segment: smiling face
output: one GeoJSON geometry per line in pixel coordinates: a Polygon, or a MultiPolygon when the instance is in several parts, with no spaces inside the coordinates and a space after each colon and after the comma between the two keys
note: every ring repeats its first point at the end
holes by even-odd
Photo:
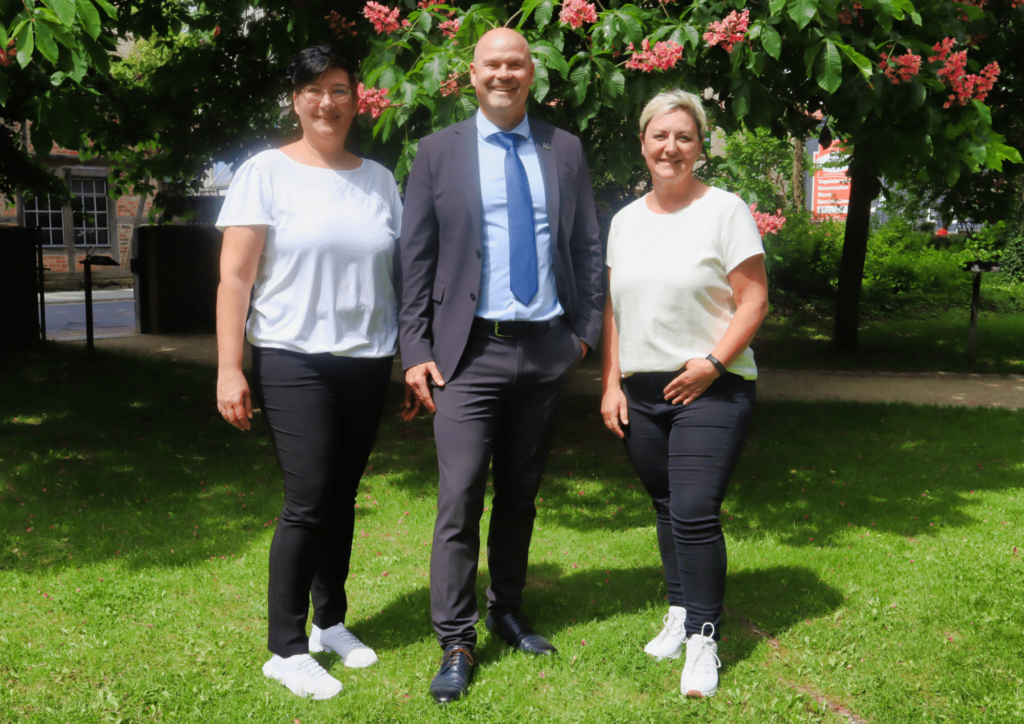
{"type": "Polygon", "coordinates": [[[480,39],[475,50],[474,61],[470,64],[471,78],[482,111],[487,118],[504,130],[510,130],[521,121],[525,114],[525,109],[530,87],[534,79],[534,67],[529,46],[520,34],[510,29],[500,28],[488,32],[480,39]]]}
{"type": "Polygon", "coordinates": [[[677,108],[654,118],[649,122],[641,139],[642,152],[653,178],[665,181],[681,181],[691,176],[695,165],[702,151],[702,139],[699,134],[697,124],[691,114],[686,110],[677,108]]]}
{"type": "Polygon", "coordinates": [[[315,80],[308,84],[299,92],[293,93],[293,104],[300,121],[304,135],[308,138],[312,136],[325,140],[331,139],[343,141],[357,111],[357,92],[346,70],[334,68],[329,70],[315,80]],[[347,88],[350,92],[348,100],[338,103],[332,96],[347,88]],[[320,94],[319,101],[311,101],[307,96],[311,97],[320,94]]]}

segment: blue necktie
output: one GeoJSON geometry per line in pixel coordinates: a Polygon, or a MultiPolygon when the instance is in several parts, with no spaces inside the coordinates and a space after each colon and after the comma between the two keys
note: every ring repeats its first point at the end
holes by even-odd
{"type": "Polygon", "coordinates": [[[529,304],[538,291],[537,260],[533,202],[526,170],[516,150],[516,143],[522,137],[511,133],[497,133],[492,136],[505,150],[504,168],[506,184],[509,241],[510,290],[523,304],[529,304]]]}

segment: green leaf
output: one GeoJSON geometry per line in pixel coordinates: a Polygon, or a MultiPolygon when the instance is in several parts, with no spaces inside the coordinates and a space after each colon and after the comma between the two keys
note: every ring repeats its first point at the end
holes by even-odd
{"type": "Polygon", "coordinates": [[[1022,158],[1020,153],[1017,149],[1010,146],[999,143],[987,143],[986,153],[985,166],[1000,171],[1002,170],[1002,163],[1004,160],[1018,164],[1022,164],[1022,158]]]}
{"type": "Polygon", "coordinates": [[[786,3],[787,12],[801,30],[814,18],[817,12],[818,0],[787,0],[786,3]]]}
{"type": "Polygon", "coordinates": [[[775,28],[769,25],[764,25],[761,34],[761,43],[768,55],[777,60],[780,58],[782,45],[781,36],[775,28]]]}
{"type": "Polygon", "coordinates": [[[51,24],[45,21],[37,20],[35,24],[36,38],[36,46],[45,58],[55,65],[57,64],[59,57],[59,49],[50,32],[51,24]]]}
{"type": "Polygon", "coordinates": [[[535,10],[534,13],[536,23],[539,30],[543,30],[550,22],[554,12],[554,8],[552,0],[542,0],[535,10]]]}
{"type": "Polygon", "coordinates": [[[598,86],[595,84],[590,86],[589,90],[583,103],[576,108],[576,120],[581,130],[586,130],[589,120],[596,116],[601,107],[598,86]]]}
{"type": "Polygon", "coordinates": [[[109,55],[103,47],[94,40],[88,37],[82,37],[82,45],[85,49],[91,62],[92,67],[96,69],[100,74],[105,75],[109,73],[110,67],[109,55]]]}
{"type": "Polygon", "coordinates": [[[76,117],[66,99],[58,95],[52,99],[46,114],[46,123],[50,130],[54,139],[60,146],[70,149],[77,149],[81,138],[76,132],[76,117]]]}
{"type": "Polygon", "coordinates": [[[872,75],[873,69],[871,62],[864,56],[856,51],[848,45],[844,44],[836,44],[837,46],[858,69],[866,80],[870,81],[872,75]]]}
{"type": "Polygon", "coordinates": [[[521,30],[535,8],[540,4],[541,0],[528,0],[523,3],[521,8],[522,12],[517,28],[521,30]]]}
{"type": "Polygon", "coordinates": [[[38,119],[31,127],[30,134],[30,139],[34,153],[38,156],[48,156],[52,151],[53,139],[47,124],[38,119]]]}
{"type": "Polygon", "coordinates": [[[687,38],[690,47],[695,48],[699,45],[700,39],[700,35],[695,27],[686,23],[685,25],[680,26],[680,28],[687,38]]]}
{"type": "Polygon", "coordinates": [[[76,12],[75,5],[75,0],[44,0],[46,5],[52,10],[64,25],[71,25],[74,20],[76,12]]]}
{"type": "Polygon", "coordinates": [[[991,110],[981,101],[975,99],[970,102],[976,111],[986,124],[990,126],[992,121],[991,114],[991,110]]]}
{"type": "Polygon", "coordinates": [[[542,64],[537,64],[535,67],[535,77],[534,82],[531,88],[531,93],[536,101],[540,103],[544,101],[550,89],[550,84],[548,68],[542,64]]]}
{"type": "Polygon", "coordinates": [[[117,19],[117,11],[115,7],[106,0],[93,0],[107,14],[109,18],[113,19],[117,19]]]}
{"type": "Polygon", "coordinates": [[[380,71],[376,79],[378,88],[385,88],[389,89],[395,86],[398,80],[394,65],[388,65],[380,71]]]}
{"type": "Polygon", "coordinates": [[[815,77],[820,87],[830,94],[839,88],[842,81],[841,72],[841,57],[838,49],[832,39],[827,39],[823,50],[815,59],[815,77]]]}
{"type": "Polygon", "coordinates": [[[441,99],[438,103],[432,116],[433,125],[432,130],[439,130],[451,124],[451,117],[454,105],[457,99],[457,95],[453,94],[441,99]]]}
{"type": "Polygon", "coordinates": [[[643,27],[640,21],[634,15],[618,11],[614,11],[614,16],[628,38],[634,45],[638,45],[643,38],[643,27]]]}
{"type": "Polygon", "coordinates": [[[33,24],[28,24],[24,31],[18,35],[17,44],[17,59],[21,67],[25,68],[31,61],[34,48],[34,28],[33,24]]]}
{"type": "Polygon", "coordinates": [[[459,98],[455,105],[455,109],[457,116],[457,120],[464,120],[472,116],[476,112],[477,107],[470,98],[463,94],[460,94],[459,98]]]}
{"type": "Polygon", "coordinates": [[[591,79],[591,71],[590,62],[582,63],[572,70],[570,81],[573,85],[577,104],[582,104],[586,98],[591,79]]]}
{"type": "Polygon", "coordinates": [[[922,83],[914,82],[911,84],[910,97],[911,95],[910,109],[915,110],[921,107],[925,101],[927,95],[925,86],[922,83]]]}
{"type": "Polygon", "coordinates": [[[629,183],[633,168],[634,159],[632,158],[633,148],[625,143],[618,143],[611,146],[607,160],[607,167],[613,178],[619,185],[625,186],[629,183]]]}
{"type": "Polygon", "coordinates": [[[80,83],[84,77],[88,70],[88,63],[82,48],[76,47],[72,49],[72,58],[73,68],[69,75],[76,83],[80,83]]]}
{"type": "Polygon", "coordinates": [[[562,55],[553,47],[545,41],[534,44],[532,50],[533,54],[539,57],[540,61],[548,67],[558,71],[563,78],[568,74],[568,66],[562,55]]]}
{"type": "Polygon", "coordinates": [[[779,15],[786,6],[786,0],[770,0],[769,9],[770,15],[775,16],[779,15]]]}
{"type": "Polygon", "coordinates": [[[421,76],[423,80],[422,88],[427,94],[432,95],[438,92],[442,83],[446,80],[448,69],[448,58],[446,54],[442,53],[435,53],[424,65],[421,71],[421,76]]]}
{"type": "Polygon", "coordinates": [[[77,0],[78,16],[85,31],[93,40],[97,39],[101,30],[101,23],[99,13],[95,5],[89,0],[77,0]]]}
{"type": "Polygon", "coordinates": [[[750,92],[749,85],[743,80],[741,84],[733,93],[731,108],[732,115],[739,121],[743,119],[749,112],[750,104],[750,92]]]}
{"type": "Polygon", "coordinates": [[[0,107],[4,107],[9,96],[10,88],[10,84],[8,76],[6,72],[0,72],[0,107]]]}
{"type": "Polygon", "coordinates": [[[820,51],[825,41],[820,41],[807,47],[804,52],[804,60],[807,78],[813,78],[813,66],[816,56],[820,51]]]}
{"type": "Polygon", "coordinates": [[[950,157],[947,162],[947,165],[945,171],[945,178],[948,185],[953,187],[960,175],[960,160],[956,157],[950,157]]]}

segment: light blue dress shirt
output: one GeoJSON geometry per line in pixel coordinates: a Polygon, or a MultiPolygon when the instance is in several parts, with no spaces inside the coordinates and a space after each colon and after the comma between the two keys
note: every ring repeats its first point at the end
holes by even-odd
{"type": "Polygon", "coordinates": [[[477,116],[479,169],[483,210],[482,269],[481,288],[475,315],[487,319],[545,321],[561,315],[563,310],[558,300],[548,219],[543,175],[527,117],[511,132],[525,138],[516,147],[529,181],[534,213],[538,271],[538,291],[529,304],[524,304],[511,293],[510,286],[508,216],[504,167],[506,151],[492,136],[502,131],[478,110],[477,116]]]}

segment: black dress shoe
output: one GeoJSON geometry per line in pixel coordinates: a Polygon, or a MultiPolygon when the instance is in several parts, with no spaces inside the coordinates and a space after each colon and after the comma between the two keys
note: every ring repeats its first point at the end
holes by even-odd
{"type": "Polygon", "coordinates": [[[557,653],[557,649],[545,638],[531,629],[518,611],[510,611],[488,614],[485,623],[488,630],[507,642],[515,649],[536,655],[551,655],[557,653]]]}
{"type": "Polygon", "coordinates": [[[443,655],[438,673],[433,678],[429,687],[432,696],[436,703],[441,704],[449,703],[462,697],[468,689],[475,667],[472,647],[466,646],[453,645],[446,648],[443,655]]]}

